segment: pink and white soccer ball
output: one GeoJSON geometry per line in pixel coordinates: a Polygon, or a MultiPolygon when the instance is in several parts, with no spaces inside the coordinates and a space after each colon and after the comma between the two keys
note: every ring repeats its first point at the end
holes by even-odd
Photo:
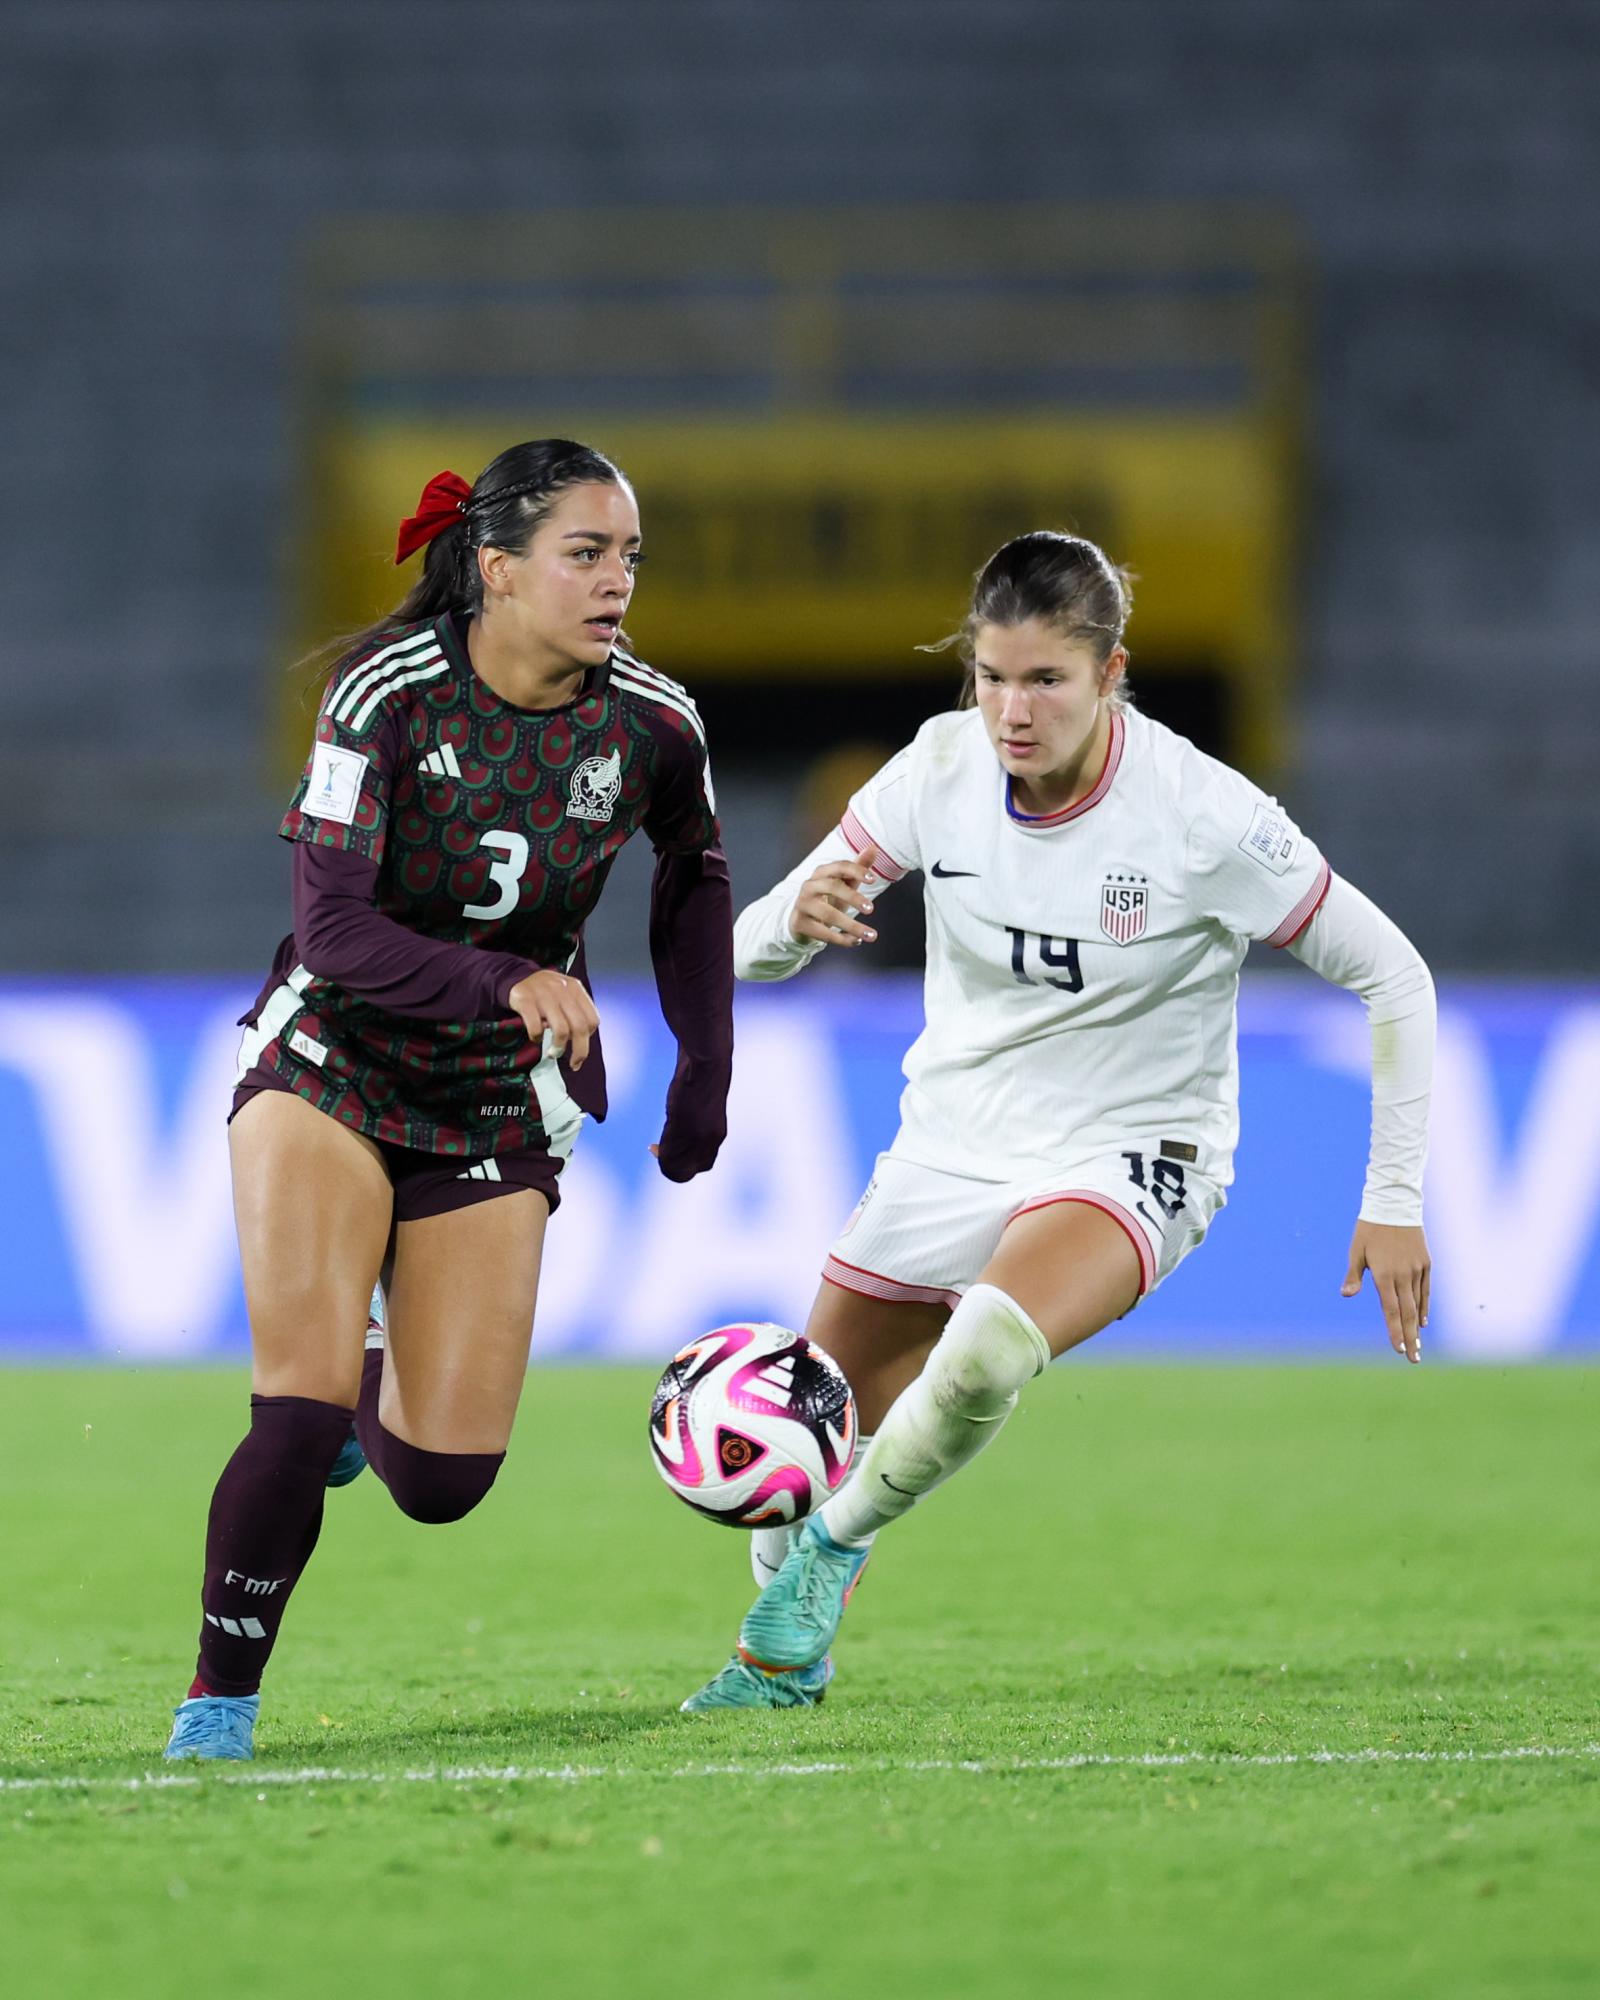
{"type": "Polygon", "coordinates": [[[670,1361],[655,1391],[650,1418],[652,1457],[663,1480],[689,1507],[729,1526],[752,1528],[798,1521],[827,1499],[846,1479],[857,1434],[856,1410],[848,1381],[830,1356],[802,1335],[766,1322],[719,1327],[687,1345],[670,1361]]]}

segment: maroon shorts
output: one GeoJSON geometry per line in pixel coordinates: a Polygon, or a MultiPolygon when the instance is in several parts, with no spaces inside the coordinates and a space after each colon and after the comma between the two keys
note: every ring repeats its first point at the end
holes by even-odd
{"type": "MultiPolygon", "coordinates": [[[[552,1214],[559,1205],[558,1179],[563,1162],[543,1147],[503,1152],[471,1161],[371,1138],[381,1156],[393,1187],[395,1221],[410,1221],[441,1214],[526,1188],[543,1195],[552,1214]]],[[[246,1073],[235,1088],[229,1121],[259,1092],[270,1089],[296,1095],[291,1085],[274,1071],[258,1064],[246,1073]]]]}

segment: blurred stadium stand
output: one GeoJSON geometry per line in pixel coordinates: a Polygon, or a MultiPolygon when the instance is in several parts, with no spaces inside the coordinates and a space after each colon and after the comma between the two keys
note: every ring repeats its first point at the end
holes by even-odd
{"type": "MultiPolygon", "coordinates": [[[[1600,710],[1591,691],[1600,606],[1600,373],[1595,367],[1596,13],[1586,4],[1281,7],[1275,0],[993,0],[988,4],[592,0],[581,15],[543,6],[232,0],[16,0],[0,14],[6,382],[3,577],[8,724],[0,765],[11,895],[0,969],[253,972],[284,921],[284,860],[271,833],[284,788],[278,737],[282,666],[298,641],[295,554],[327,508],[318,466],[314,307],[330,242],[427,227],[456,254],[493,249],[495,220],[598,211],[576,246],[599,289],[637,253],[641,208],[659,211],[658,256],[671,264],[668,217],[747,201],[828,235],[855,206],[1064,205],[1115,246],[1161,213],[1260,215],[1297,247],[1298,471],[1284,477],[1285,575],[1250,579],[1241,612],[1280,614],[1290,727],[1239,752],[1272,776],[1340,869],[1375,892],[1442,967],[1573,971],[1594,962],[1580,912],[1600,856],[1600,710]]],[[[738,889],[755,891],[790,854],[798,788],[743,738],[730,705],[675,638],[664,661],[704,691],[726,749],[719,770],[738,889]]],[[[995,408],[961,373],[962,350],[990,339],[982,310],[943,303],[928,325],[929,422],[995,408]]],[[[883,407],[894,385],[876,366],[897,325],[858,297],[851,352],[836,358],[857,405],[883,407]]],[[[601,912],[600,966],[642,962],[636,868],[601,912]]],[[[1129,320],[1129,347],[1149,355],[1196,326],[1195,306],[1170,295],[1129,320]]],[[[867,734],[895,740],[894,687],[917,720],[930,684],[878,675],[867,734]]],[[[959,607],[964,557],[903,643],[937,636],[959,607]]],[[[1085,401],[1057,364],[1071,318],[1026,404],[1085,401]]],[[[671,591],[666,560],[648,572],[634,627],[647,658],[657,653],[649,602],[671,591]]],[[[639,485],[667,545],[673,489],[643,453],[639,485]]],[[[693,319],[705,350],[738,362],[737,314],[693,319]]],[[[407,324],[400,295],[369,323],[391,351],[407,324]]],[[[1115,550],[1146,570],[1153,627],[1162,570],[1135,545],[1115,550]]],[[[841,699],[839,736],[864,733],[841,699]]]]}
{"type": "MultiPolygon", "coordinates": [[[[394,496],[414,492],[441,462],[478,469],[509,439],[539,428],[598,440],[632,473],[643,499],[649,561],[634,625],[652,662],[692,683],[711,731],[733,853],[752,880],[780,872],[788,852],[760,845],[772,802],[800,791],[818,833],[839,816],[852,785],[828,787],[841,734],[857,743],[858,783],[956,691],[959,658],[918,649],[959,624],[971,572],[1022,522],[1077,526],[1139,565],[1138,678],[1142,701],[1209,747],[1265,775],[1281,767],[1292,650],[1288,612],[1296,503],[1295,266],[1286,230],[1258,214],[1209,209],[967,204],[839,209],[582,210],[454,225],[370,219],[330,226],[315,239],[305,267],[302,411],[309,481],[297,539],[298,650],[363,626],[394,602],[394,496]]],[[[313,693],[303,677],[280,677],[284,783],[303,760],[313,693]]],[[[608,897],[592,945],[599,964],[645,879],[634,856],[629,890],[608,897]]],[[[892,915],[907,963],[921,955],[915,899],[892,915]]],[[[620,932],[624,960],[638,939],[637,921],[620,932]]]]}

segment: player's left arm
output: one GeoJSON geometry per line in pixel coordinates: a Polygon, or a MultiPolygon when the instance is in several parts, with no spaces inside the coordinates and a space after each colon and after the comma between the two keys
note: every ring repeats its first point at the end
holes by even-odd
{"type": "Polygon", "coordinates": [[[666,1178],[682,1183],[711,1168],[725,1136],[732,1060],[733,916],[731,881],[723,853],[703,738],[675,733],[665,748],[645,828],[656,849],[649,928],[650,951],[662,1014],[678,1045],[678,1057],[669,1087],[661,1137],[651,1148],[666,1178]]]}
{"type": "Polygon", "coordinates": [[[1348,1298],[1359,1293],[1364,1272],[1371,1271],[1394,1351],[1415,1364],[1421,1358],[1421,1330],[1428,1324],[1431,1262],[1423,1228],[1422,1182],[1435,1048],[1436,1008],[1433,980],[1420,954],[1394,923],[1353,885],[1333,876],[1318,910],[1288,949],[1319,975],[1361,996],[1367,1011],[1371,1038],[1372,1106],[1368,1172],[1341,1292],[1348,1298]]]}
{"type": "Polygon", "coordinates": [[[1185,866],[1197,908],[1236,935],[1288,949],[1322,976],[1359,994],[1367,1007],[1372,1039],[1373,1108],[1368,1172],[1343,1288],[1346,1297],[1358,1293],[1363,1272],[1371,1270],[1394,1350],[1415,1363],[1428,1310],[1430,1266],[1422,1225],[1422,1181],[1435,1026],[1433,986],[1424,961],[1396,926],[1352,886],[1336,878],[1318,849],[1277,802],[1238,773],[1213,763],[1189,823],[1185,866]]]}

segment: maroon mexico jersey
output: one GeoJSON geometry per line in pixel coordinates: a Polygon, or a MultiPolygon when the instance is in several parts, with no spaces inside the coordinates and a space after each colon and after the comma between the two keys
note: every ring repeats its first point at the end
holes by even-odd
{"type": "MultiPolygon", "coordinates": [[[[286,838],[361,855],[378,865],[376,905],[381,915],[427,938],[482,948],[560,970],[569,967],[618,850],[640,828],[666,854],[700,854],[718,841],[703,729],[684,688],[618,649],[563,708],[530,712],[503,701],[470,668],[463,629],[448,615],[389,632],[335,669],[324,696],[310,758],[279,832],[286,838]]],[[[479,1155],[551,1143],[564,1152],[581,1119],[558,1062],[530,1040],[516,1016],[438,1021],[402,1018],[309,973],[288,937],[252,1014],[240,1068],[263,1063],[325,1112],[377,1139],[444,1154],[479,1155]]]]}

